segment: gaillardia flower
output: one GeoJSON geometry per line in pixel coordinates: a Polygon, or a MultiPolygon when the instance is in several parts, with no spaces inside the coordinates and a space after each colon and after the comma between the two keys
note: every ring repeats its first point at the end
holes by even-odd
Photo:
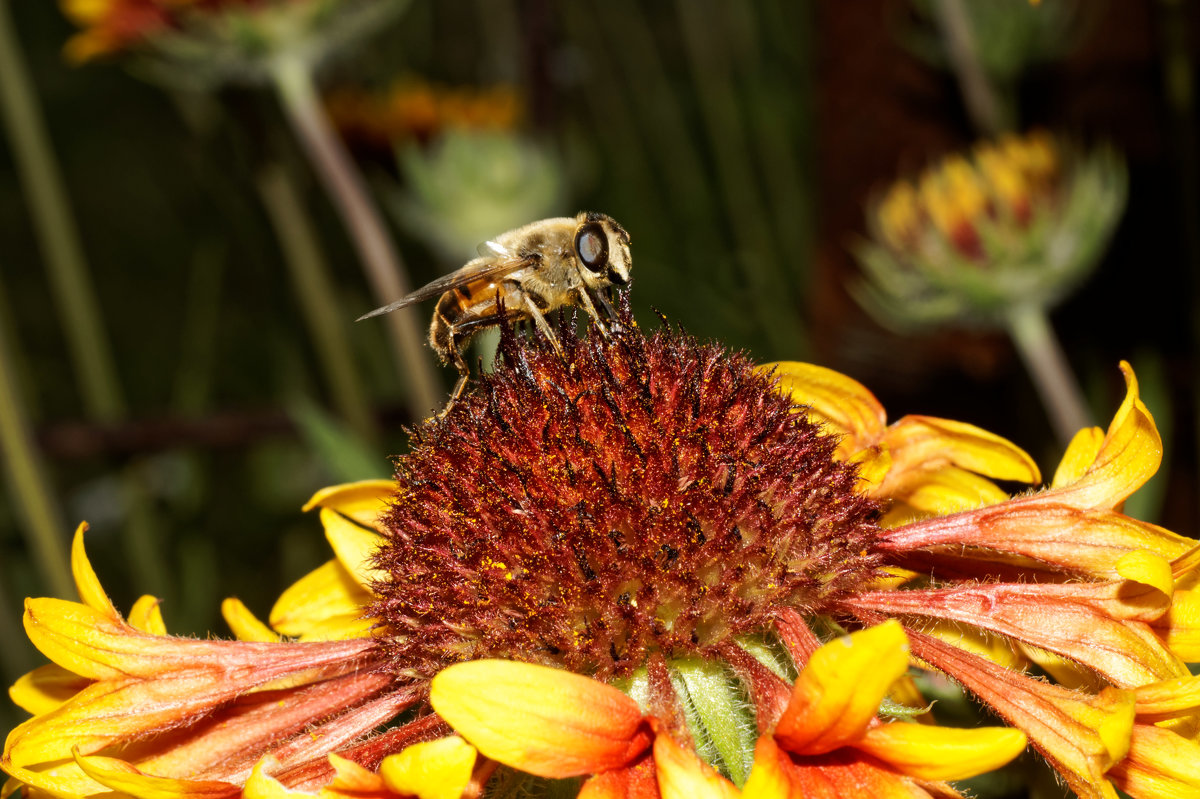
{"type": "Polygon", "coordinates": [[[1020,137],[1009,133],[995,142],[979,142],[970,154],[950,154],[912,180],[899,179],[866,211],[871,237],[854,250],[867,279],[854,287],[865,308],[884,321],[904,328],[951,323],[974,327],[1007,327],[1012,313],[1026,309],[1047,310],[1080,284],[1097,265],[1124,209],[1127,178],[1122,158],[1108,146],[1085,150],[1044,132],[1033,132],[1020,137]]]}
{"type": "Polygon", "coordinates": [[[889,425],[871,394],[844,376],[796,363],[756,369],[746,357],[667,329],[645,337],[625,312],[622,328],[577,339],[560,327],[561,355],[544,340],[506,337],[499,366],[449,412],[416,428],[410,453],[396,459],[396,483],[355,483],[314,497],[337,557],[285,591],[265,626],[232,599],[224,609],[239,641],[199,641],[168,637],[150,599],[122,620],[97,585],[77,537],[74,562],[82,603],[30,599],[24,622],[31,638],[53,662],[14,685],[13,698],[35,715],[9,735],[0,764],[19,783],[66,798],[115,792],[139,796],[477,796],[565,792],[587,797],[957,797],[950,782],[996,768],[1032,744],[1080,797],[1115,797],[1114,783],[1135,797],[1187,796],[1200,789],[1200,747],[1195,742],[1200,686],[1182,663],[1200,652],[1200,610],[1192,590],[1198,556],[1186,538],[1122,515],[1119,505],[1158,468],[1160,441],[1127,367],[1128,395],[1109,429],[1081,431],[1047,490],[1009,498],[990,479],[1039,481],[1030,458],[1004,440],[962,423],[912,416],[889,425]],[[946,673],[1010,726],[970,730],[934,727],[907,673],[911,667],[946,673]]]}

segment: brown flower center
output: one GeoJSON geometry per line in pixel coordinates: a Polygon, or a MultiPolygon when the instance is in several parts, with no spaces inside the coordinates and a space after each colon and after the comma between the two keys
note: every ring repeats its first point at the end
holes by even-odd
{"type": "Polygon", "coordinates": [[[871,550],[878,509],[854,490],[856,471],[832,459],[834,445],[746,357],[668,330],[646,337],[630,323],[607,339],[594,327],[583,341],[561,331],[562,358],[544,341],[504,336],[502,362],[445,417],[428,421],[413,433],[411,452],[395,461],[399,490],[385,521],[389,537],[376,562],[390,577],[379,584],[371,614],[381,622],[382,643],[400,675],[429,676],[450,662],[486,656],[544,662],[603,679],[632,673],[656,651],[669,658],[706,653],[737,635],[770,629],[774,611],[784,605],[805,614],[821,612],[872,577],[879,560],[871,550]]]}

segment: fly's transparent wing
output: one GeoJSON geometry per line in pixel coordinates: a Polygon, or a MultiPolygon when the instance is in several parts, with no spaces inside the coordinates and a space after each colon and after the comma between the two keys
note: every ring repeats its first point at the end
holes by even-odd
{"type": "Polygon", "coordinates": [[[511,256],[502,258],[481,258],[471,262],[458,270],[435,280],[403,298],[392,303],[375,309],[359,317],[356,322],[382,315],[419,302],[439,296],[449,291],[477,280],[505,275],[536,264],[536,258],[511,256]]]}
{"type": "Polygon", "coordinates": [[[490,259],[496,258],[505,259],[514,257],[514,253],[504,245],[495,240],[488,240],[478,245],[477,252],[480,257],[490,259]]]}

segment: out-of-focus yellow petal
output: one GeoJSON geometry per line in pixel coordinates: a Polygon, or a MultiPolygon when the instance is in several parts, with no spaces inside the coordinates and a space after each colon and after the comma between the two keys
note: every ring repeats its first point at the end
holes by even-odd
{"type": "Polygon", "coordinates": [[[373,795],[386,795],[388,791],[381,776],[350,760],[330,752],[327,758],[335,773],[333,779],[321,792],[322,799],[358,799],[373,795]]]}
{"type": "Polygon", "coordinates": [[[162,777],[144,774],[126,761],[113,758],[97,756],[83,756],[76,754],[75,759],[80,767],[88,776],[120,794],[125,794],[143,799],[227,799],[241,794],[241,787],[228,782],[213,780],[191,780],[162,777]]]}
{"type": "Polygon", "coordinates": [[[317,492],[313,496],[303,507],[304,512],[318,507],[335,511],[349,517],[360,524],[378,529],[378,518],[388,509],[389,504],[397,489],[397,484],[390,480],[366,480],[325,488],[317,492]]]}
{"type": "Polygon", "coordinates": [[[158,598],[148,595],[143,595],[136,600],[129,614],[127,621],[130,626],[137,630],[153,635],[167,635],[166,626],[161,613],[161,602],[158,598]]]}
{"type": "Polygon", "coordinates": [[[1146,550],[1137,550],[1124,555],[1117,561],[1116,571],[1123,579],[1149,586],[1161,592],[1165,597],[1170,598],[1174,590],[1174,578],[1171,561],[1160,554],[1146,550]]]}
{"type": "Polygon", "coordinates": [[[64,46],[64,55],[67,61],[73,64],[81,64],[96,58],[102,57],[117,51],[128,44],[123,37],[117,36],[107,25],[83,30],[71,37],[64,46]]]}
{"type": "Polygon", "coordinates": [[[1100,427],[1088,427],[1080,430],[1072,439],[1053,477],[1050,487],[1057,488],[1069,485],[1081,479],[1098,455],[1104,441],[1105,433],[1100,427]]]}
{"type": "Polygon", "coordinates": [[[845,460],[850,463],[856,464],[858,468],[859,483],[857,490],[861,493],[871,496],[878,496],[882,486],[892,466],[891,455],[885,447],[862,449],[845,460]]]}
{"type": "Polygon", "coordinates": [[[114,0],[63,0],[60,4],[63,13],[77,25],[81,27],[88,27],[99,23],[114,7],[114,0]]]}
{"type": "Polygon", "coordinates": [[[792,765],[786,754],[778,746],[771,735],[760,736],[756,746],[752,768],[742,791],[743,799],[793,799],[795,786],[790,773],[792,765]]]}
{"type": "Polygon", "coordinates": [[[338,559],[362,588],[369,591],[374,581],[386,579],[387,575],[371,567],[371,560],[383,540],[379,534],[363,528],[333,510],[322,508],[320,517],[326,536],[338,559]]]}
{"type": "Polygon", "coordinates": [[[1156,716],[1167,717],[1200,708],[1200,676],[1190,676],[1144,685],[1134,689],[1136,714],[1140,720],[1144,716],[1156,716]]]}
{"type": "Polygon", "coordinates": [[[1084,508],[1107,509],[1114,508],[1145,483],[1158,469],[1162,456],[1162,441],[1149,411],[1139,397],[1136,378],[1129,363],[1122,361],[1121,368],[1127,382],[1127,395],[1109,427],[1102,445],[1093,462],[1076,481],[1046,492],[1046,496],[1084,508]]]}
{"type": "Polygon", "coordinates": [[[739,792],[734,785],[697,757],[695,753],[682,747],[667,733],[660,733],[655,738],[653,750],[659,789],[662,799],[695,799],[700,796],[706,799],[737,799],[739,792]]]}
{"type": "Polygon", "coordinates": [[[965,779],[1000,768],[1022,753],[1028,743],[1025,734],[1018,730],[1009,728],[956,729],[905,723],[891,723],[871,727],[853,746],[887,763],[900,772],[918,779],[935,781],[965,779]]]}
{"type": "Polygon", "coordinates": [[[476,750],[456,735],[409,746],[397,754],[386,757],[380,767],[380,774],[389,788],[396,793],[415,796],[419,799],[457,799],[462,795],[471,779],[476,757],[476,750]]]}
{"type": "Polygon", "coordinates": [[[1160,637],[1164,639],[1170,651],[1186,662],[1200,662],[1200,591],[1190,590],[1176,590],[1173,594],[1169,610],[1159,618],[1150,623],[1160,637]]]}
{"type": "Polygon", "coordinates": [[[1065,657],[1031,645],[1016,642],[1016,647],[1026,658],[1053,678],[1056,683],[1067,688],[1096,693],[1106,684],[1095,672],[1065,657]]]}
{"type": "Polygon", "coordinates": [[[228,598],[223,601],[221,608],[222,616],[238,640],[247,641],[270,642],[278,642],[282,638],[254,615],[238,598],[228,598]]]}
{"type": "Polygon", "coordinates": [[[0,760],[6,773],[12,775],[13,779],[3,785],[0,795],[8,797],[10,789],[22,789],[22,798],[39,799],[47,795],[59,799],[82,799],[82,797],[103,797],[109,799],[112,795],[110,789],[94,780],[82,771],[77,763],[68,758],[51,766],[39,766],[32,768],[16,766],[6,760],[0,760]]]}
{"type": "Polygon", "coordinates": [[[112,618],[120,616],[103,589],[90,563],[85,551],[83,538],[88,526],[86,522],[78,526],[73,539],[71,554],[71,566],[77,590],[81,601],[89,607],[112,618]]]}
{"type": "Polygon", "coordinates": [[[1194,799],[1200,795],[1200,744],[1159,727],[1139,724],[1135,726],[1128,755],[1108,773],[1116,785],[1130,795],[1142,799],[1194,799]]]}
{"type": "Polygon", "coordinates": [[[893,566],[887,566],[879,570],[880,575],[871,581],[867,586],[872,590],[894,589],[923,576],[918,572],[893,566]]]}
{"type": "Polygon", "coordinates": [[[256,763],[244,786],[243,793],[244,799],[311,799],[313,794],[288,789],[268,773],[269,769],[277,766],[271,758],[263,758],[256,763]]]}
{"type": "Polygon", "coordinates": [[[55,664],[47,664],[23,675],[9,688],[9,695],[13,702],[26,711],[36,716],[42,715],[56,709],[89,684],[90,680],[55,664]]]}
{"type": "Polygon", "coordinates": [[[1171,561],[1172,572],[1175,579],[1175,587],[1181,589],[1192,589],[1200,586],[1200,545],[1197,545],[1171,561]]]}
{"type": "Polygon", "coordinates": [[[875,717],[880,703],[891,685],[905,673],[908,663],[908,645],[902,626],[894,619],[880,625],[833,640],[816,651],[795,682],[790,700],[776,727],[775,737],[786,750],[799,754],[816,755],[836,749],[858,738],[875,717]]]}
{"type": "Polygon", "coordinates": [[[496,660],[480,660],[455,664],[443,670],[431,681],[430,702],[437,713],[483,754],[499,762],[539,776],[561,778],[590,774],[624,766],[652,743],[637,704],[619,690],[583,676],[543,666],[496,660]]]}
{"type": "Polygon", "coordinates": [[[1008,494],[986,478],[954,466],[949,466],[931,471],[901,471],[894,468],[877,488],[869,494],[876,498],[899,500],[911,508],[926,514],[942,516],[984,506],[997,504],[1010,498],[1008,494]]]}
{"type": "Polygon", "coordinates": [[[332,640],[363,636],[368,633],[373,621],[362,619],[363,610],[373,599],[373,595],[356,582],[348,570],[338,560],[331,560],[303,577],[283,592],[272,609],[269,618],[271,627],[286,635],[305,640],[332,640]]]}
{"type": "Polygon", "coordinates": [[[884,435],[884,442],[891,452],[894,463],[893,469],[902,471],[913,468],[927,468],[932,465],[948,464],[995,479],[1010,480],[1028,483],[1040,483],[1041,477],[1036,464],[1028,454],[1005,439],[973,425],[941,418],[909,415],[902,418],[888,427],[884,435]]]}
{"type": "Polygon", "coordinates": [[[1023,670],[1028,664],[1026,660],[1006,638],[988,633],[973,627],[961,625],[950,621],[941,621],[932,618],[920,629],[926,634],[953,645],[959,649],[978,655],[1006,668],[1016,670],[1023,670]]]}
{"type": "Polygon", "coordinates": [[[838,449],[839,454],[845,458],[879,443],[885,431],[886,415],[883,407],[871,392],[858,382],[833,370],[811,364],[795,362],[776,362],[758,367],[762,371],[773,371],[779,381],[780,389],[796,403],[810,407],[809,415],[817,422],[827,427],[830,433],[844,437],[838,449]]]}

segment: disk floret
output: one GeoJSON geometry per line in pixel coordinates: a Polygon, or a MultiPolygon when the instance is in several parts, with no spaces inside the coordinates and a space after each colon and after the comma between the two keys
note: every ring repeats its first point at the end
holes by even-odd
{"type": "Polygon", "coordinates": [[[835,443],[784,397],[747,357],[666,329],[647,338],[630,321],[607,337],[594,327],[583,340],[561,334],[562,357],[545,340],[505,335],[498,368],[451,412],[414,430],[411,452],[395,461],[399,490],[385,521],[389,539],[375,560],[384,574],[372,612],[398,671],[429,676],[455,660],[495,657],[531,660],[606,679],[630,674],[658,652],[668,659],[711,653],[735,636],[770,629],[774,610],[787,606],[807,615],[829,608],[873,578],[879,558],[871,551],[877,508],[854,490],[856,471],[832,458],[835,443]]]}

